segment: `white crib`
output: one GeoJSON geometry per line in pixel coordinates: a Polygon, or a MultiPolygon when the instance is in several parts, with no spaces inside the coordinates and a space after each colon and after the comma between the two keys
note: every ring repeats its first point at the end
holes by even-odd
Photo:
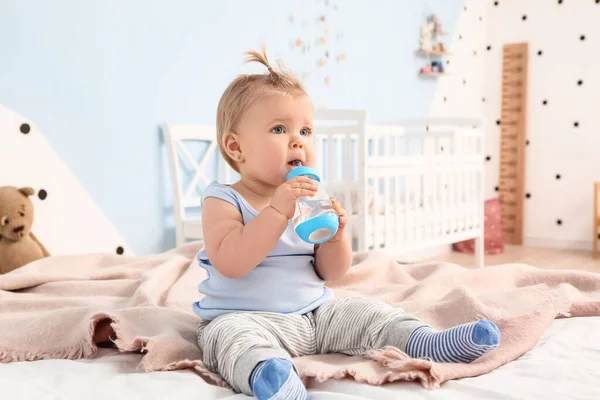
{"type": "Polygon", "coordinates": [[[351,215],[349,232],[352,236],[354,251],[382,250],[400,257],[404,254],[416,252],[469,239],[476,239],[476,262],[479,267],[484,265],[483,237],[484,233],[484,204],[483,121],[478,119],[430,118],[400,121],[384,125],[367,124],[365,111],[325,110],[316,111],[315,120],[316,148],[319,155],[317,167],[323,175],[327,190],[338,199],[351,215]]]}
{"type": "MultiPolygon", "coordinates": [[[[317,109],[315,113],[314,139],[317,156],[317,169],[328,192],[337,198],[350,215],[347,231],[351,236],[355,253],[373,250],[384,251],[400,258],[405,254],[422,251],[468,239],[476,239],[476,265],[484,266],[483,236],[484,232],[484,208],[483,121],[478,119],[430,118],[400,121],[384,125],[367,124],[367,112],[360,110],[317,109]]],[[[200,203],[198,185],[201,180],[206,184],[213,180],[228,183],[235,181],[237,175],[222,159],[216,149],[214,126],[201,125],[167,125],[163,129],[167,146],[173,193],[177,244],[202,238],[201,220],[198,215],[190,217],[185,210],[190,207],[198,207],[200,203]],[[208,150],[200,162],[196,162],[185,146],[185,141],[206,141],[208,150]],[[195,175],[186,186],[182,181],[180,174],[181,164],[180,153],[192,167],[195,175]],[[214,154],[216,165],[210,179],[207,173],[207,158],[214,154]]]]}

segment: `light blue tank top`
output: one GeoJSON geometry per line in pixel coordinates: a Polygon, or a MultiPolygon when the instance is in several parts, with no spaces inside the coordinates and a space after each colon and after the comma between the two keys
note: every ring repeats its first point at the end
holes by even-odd
{"type": "MultiPolygon", "coordinates": [[[[224,313],[250,311],[273,312],[287,314],[302,314],[312,311],[333,297],[331,289],[325,286],[325,281],[318,276],[314,267],[314,246],[303,241],[298,237],[293,228],[293,221],[290,220],[287,228],[269,255],[255,268],[242,278],[228,278],[219,273],[210,262],[204,249],[197,254],[199,265],[207,271],[208,278],[200,283],[198,289],[205,297],[193,304],[193,311],[204,320],[211,320],[224,313]]],[[[226,185],[212,183],[202,192],[202,204],[207,197],[214,197],[227,201],[240,210],[245,225],[259,214],[238,192],[226,185]]]]}

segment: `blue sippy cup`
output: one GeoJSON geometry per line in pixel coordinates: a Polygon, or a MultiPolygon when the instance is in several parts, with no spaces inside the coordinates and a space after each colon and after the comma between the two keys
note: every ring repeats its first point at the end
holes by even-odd
{"type": "Polygon", "coordinates": [[[301,239],[310,244],[319,244],[328,241],[337,233],[339,222],[338,216],[333,207],[328,195],[325,190],[320,184],[320,178],[314,169],[304,166],[299,166],[289,172],[286,179],[289,180],[297,176],[306,176],[314,180],[318,190],[315,196],[304,196],[297,199],[296,211],[293,218],[295,231],[301,239]]]}

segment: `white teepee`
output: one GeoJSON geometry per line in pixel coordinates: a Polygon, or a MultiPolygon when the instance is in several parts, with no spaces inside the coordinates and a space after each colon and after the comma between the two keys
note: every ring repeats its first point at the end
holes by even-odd
{"type": "Polygon", "coordinates": [[[8,185],[21,187],[26,186],[34,188],[36,193],[32,198],[35,208],[33,232],[53,256],[92,253],[105,253],[134,255],[112,223],[107,218],[65,163],[48,142],[33,122],[0,104],[0,186],[8,185]]]}

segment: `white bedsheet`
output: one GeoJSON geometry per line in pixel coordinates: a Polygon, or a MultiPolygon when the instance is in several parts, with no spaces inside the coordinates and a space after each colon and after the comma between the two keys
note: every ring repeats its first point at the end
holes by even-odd
{"type": "MultiPolygon", "coordinates": [[[[474,378],[447,382],[439,389],[430,392],[415,382],[403,382],[377,387],[360,384],[348,380],[340,381],[331,380],[320,384],[311,384],[309,392],[312,399],[451,399],[600,399],[600,317],[556,320],[531,352],[489,374],[474,378]]],[[[135,371],[141,355],[121,354],[113,350],[102,350],[95,359],[71,361],[63,360],[50,360],[5,364],[0,364],[0,399],[15,400],[21,399],[52,400],[83,400],[103,399],[125,400],[174,399],[180,400],[217,399],[246,399],[250,397],[209,385],[191,371],[146,373],[135,371]]]]}

